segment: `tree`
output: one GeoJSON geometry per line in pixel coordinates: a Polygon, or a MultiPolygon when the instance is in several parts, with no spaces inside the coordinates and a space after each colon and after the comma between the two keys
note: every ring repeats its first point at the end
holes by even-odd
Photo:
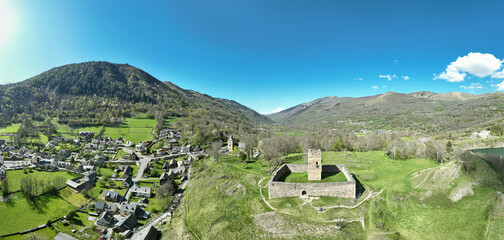
{"type": "Polygon", "coordinates": [[[451,152],[452,150],[452,142],[450,141],[448,141],[446,145],[446,150],[447,152],[451,152]]]}
{"type": "Polygon", "coordinates": [[[30,200],[34,198],[36,194],[36,181],[30,176],[26,177],[23,177],[21,180],[21,190],[24,195],[30,200]]]}
{"type": "Polygon", "coordinates": [[[212,143],[210,147],[210,153],[213,158],[219,163],[220,151],[222,147],[222,141],[220,140],[217,141],[212,143]]]}
{"type": "Polygon", "coordinates": [[[174,195],[177,189],[176,183],[172,180],[170,181],[168,181],[160,185],[156,188],[156,198],[163,199],[167,198],[174,195]]]}
{"type": "Polygon", "coordinates": [[[237,146],[234,146],[232,153],[232,154],[235,158],[235,161],[236,163],[240,154],[240,151],[237,146]]]}
{"type": "Polygon", "coordinates": [[[279,143],[276,138],[275,140],[272,136],[272,138],[267,138],[262,140],[259,144],[259,148],[261,152],[263,158],[268,162],[269,174],[271,174],[276,168],[280,162],[279,159],[281,157],[281,153],[279,150],[279,143]]]}
{"type": "Polygon", "coordinates": [[[9,191],[9,183],[7,178],[4,178],[1,182],[1,187],[3,196],[4,196],[8,195],[9,191]]]}

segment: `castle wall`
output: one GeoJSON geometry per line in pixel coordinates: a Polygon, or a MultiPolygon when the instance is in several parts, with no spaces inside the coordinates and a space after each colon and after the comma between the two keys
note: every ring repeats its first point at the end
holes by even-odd
{"type": "Polygon", "coordinates": [[[326,196],[335,197],[352,198],[356,198],[356,183],[348,169],[343,165],[322,165],[322,172],[338,172],[342,171],[347,179],[347,182],[312,183],[301,183],[279,182],[278,180],[284,175],[291,172],[306,172],[307,168],[307,165],[301,164],[284,164],[276,171],[274,173],[268,183],[269,189],[269,199],[284,197],[297,197],[303,195],[303,190],[306,195],[317,196],[326,196]]]}
{"type": "Polygon", "coordinates": [[[351,198],[355,198],[356,194],[356,187],[355,182],[342,182],[320,183],[300,183],[278,182],[269,182],[269,199],[284,197],[297,197],[301,196],[304,190],[306,195],[317,196],[327,196],[334,197],[351,198]]]}

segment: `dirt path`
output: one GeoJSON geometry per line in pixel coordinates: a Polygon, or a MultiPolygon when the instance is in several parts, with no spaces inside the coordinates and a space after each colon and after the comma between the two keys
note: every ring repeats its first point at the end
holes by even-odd
{"type": "Polygon", "coordinates": [[[373,192],[372,192],[364,199],[358,203],[354,205],[350,206],[346,205],[338,205],[326,207],[316,207],[314,206],[310,203],[311,206],[316,209],[322,208],[326,209],[337,208],[346,208],[351,209],[355,208],[359,206],[366,201],[375,197],[379,195],[383,192],[385,188],[383,188],[380,192],[376,193],[373,196],[373,192]]]}
{"type": "Polygon", "coordinates": [[[269,207],[273,210],[276,211],[278,211],[278,209],[272,206],[264,197],[262,193],[262,188],[264,188],[260,185],[261,183],[265,178],[264,177],[258,182],[258,186],[260,190],[260,194],[263,200],[267,205],[269,207]]]}

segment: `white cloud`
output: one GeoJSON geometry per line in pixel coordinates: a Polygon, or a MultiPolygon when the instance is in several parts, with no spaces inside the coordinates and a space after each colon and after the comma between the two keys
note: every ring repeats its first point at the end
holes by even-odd
{"type": "Polygon", "coordinates": [[[500,79],[504,79],[504,69],[499,72],[495,72],[492,76],[492,78],[500,79]]]}
{"type": "Polygon", "coordinates": [[[486,53],[474,53],[472,52],[467,55],[462,57],[458,57],[456,61],[447,66],[446,70],[442,73],[438,75],[434,75],[434,80],[439,79],[443,79],[449,82],[463,82],[468,73],[480,78],[491,76],[496,74],[496,73],[502,66],[503,61],[497,59],[494,55],[486,53]]]}
{"type": "Polygon", "coordinates": [[[491,85],[493,86],[497,86],[497,90],[499,91],[503,91],[504,89],[504,81],[502,81],[502,82],[496,85],[491,85]]]}
{"type": "Polygon", "coordinates": [[[380,87],[376,86],[373,86],[371,88],[374,90],[376,90],[380,87]]]}
{"type": "Polygon", "coordinates": [[[276,108],[272,110],[272,111],[260,113],[263,115],[267,115],[280,112],[281,111],[285,110],[285,108],[276,108]]]}
{"type": "Polygon", "coordinates": [[[354,78],[354,80],[362,81],[364,79],[360,77],[357,78],[354,78]]]}
{"type": "Polygon", "coordinates": [[[470,86],[460,86],[460,88],[467,89],[465,90],[470,89],[472,92],[475,89],[481,89],[483,88],[481,84],[479,83],[471,83],[470,86]]]}
{"type": "Polygon", "coordinates": [[[388,80],[389,81],[390,81],[394,78],[398,78],[397,77],[395,74],[391,75],[387,74],[388,75],[381,75],[381,74],[377,77],[382,78],[384,78],[388,80]]]}
{"type": "Polygon", "coordinates": [[[400,76],[405,80],[409,80],[411,78],[408,76],[400,76]]]}

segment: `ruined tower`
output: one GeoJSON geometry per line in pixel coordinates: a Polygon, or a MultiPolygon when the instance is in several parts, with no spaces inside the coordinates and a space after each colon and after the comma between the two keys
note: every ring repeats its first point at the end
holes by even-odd
{"type": "Polygon", "coordinates": [[[319,149],[309,149],[308,152],[308,162],[307,166],[308,172],[308,180],[321,180],[322,171],[321,156],[321,150],[319,149]]]}

